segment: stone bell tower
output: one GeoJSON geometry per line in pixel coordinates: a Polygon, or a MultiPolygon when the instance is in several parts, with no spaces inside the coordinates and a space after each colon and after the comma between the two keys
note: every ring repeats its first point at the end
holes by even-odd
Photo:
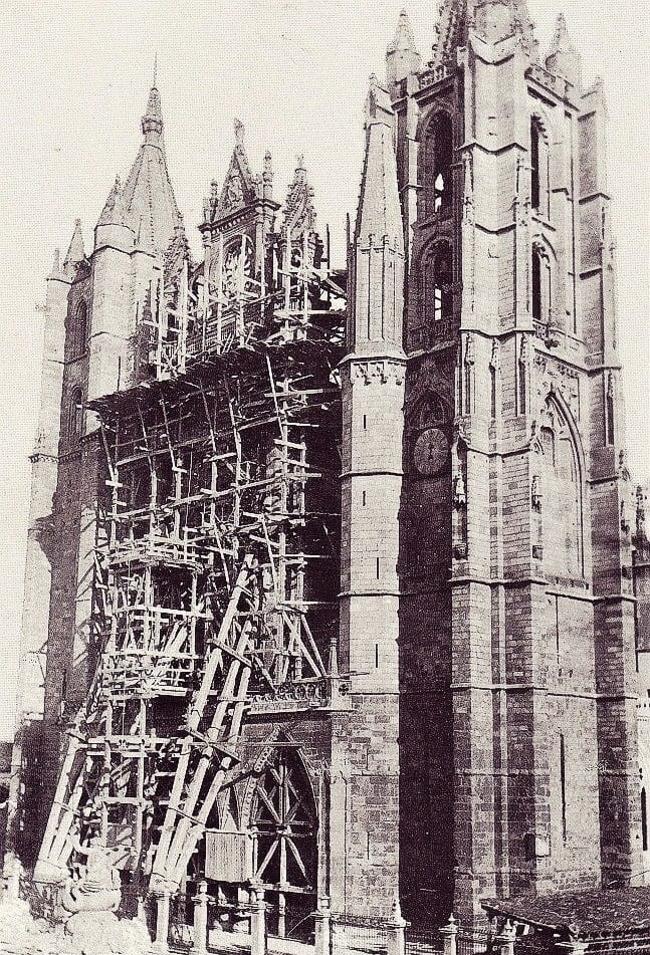
{"type": "Polygon", "coordinates": [[[404,263],[403,227],[393,143],[393,117],[389,96],[372,77],[366,108],[366,149],[354,239],[349,252],[349,312],[347,334],[347,354],[342,364],[341,625],[339,664],[349,675],[349,711],[334,718],[332,747],[333,811],[345,824],[349,836],[338,857],[332,846],[331,902],[336,910],[385,917],[390,913],[398,883],[399,760],[398,747],[399,681],[398,644],[398,587],[399,511],[402,480],[401,443],[405,358],[402,346],[404,263]]]}
{"type": "Polygon", "coordinates": [[[387,56],[387,81],[396,118],[396,150],[407,259],[404,346],[407,358],[400,521],[400,649],[401,893],[405,915],[478,911],[480,898],[634,880],[640,872],[634,717],[634,627],[629,529],[619,516],[627,491],[614,292],[614,266],[605,165],[606,112],[601,84],[583,88],[580,63],[561,16],[549,54],[540,56],[524,0],[444,0],[431,62],[422,70],[405,14],[387,56]]]}

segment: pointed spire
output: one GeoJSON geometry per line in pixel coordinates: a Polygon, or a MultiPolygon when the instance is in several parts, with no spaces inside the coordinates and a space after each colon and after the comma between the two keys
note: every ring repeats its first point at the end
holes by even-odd
{"type": "Polygon", "coordinates": [[[162,254],[167,249],[179,217],[179,212],[167,169],[163,133],[163,124],[160,93],[157,88],[157,55],[154,62],[153,85],[149,92],[146,110],[141,122],[144,139],[122,190],[119,201],[124,222],[138,238],[136,242],[139,248],[148,250],[152,248],[162,254]]]}
{"type": "Polygon", "coordinates": [[[116,224],[122,224],[124,219],[124,212],[122,196],[122,188],[119,176],[116,176],[114,183],[110,191],[97,224],[99,225],[116,224]]]}
{"type": "Polygon", "coordinates": [[[557,18],[554,35],[545,62],[547,69],[554,74],[562,76],[570,83],[577,88],[581,88],[581,58],[570,39],[564,14],[560,13],[557,18]]]}
{"type": "Polygon", "coordinates": [[[403,251],[403,225],[397,178],[396,160],[393,145],[393,113],[388,92],[379,86],[375,74],[370,77],[370,86],[366,104],[366,148],[355,234],[355,240],[366,239],[373,234],[378,239],[385,236],[396,242],[396,250],[403,251]]]}
{"type": "Polygon", "coordinates": [[[162,139],[163,123],[160,93],[159,92],[156,85],[157,79],[157,54],[154,63],[154,69],[153,84],[149,93],[145,114],[141,120],[142,131],[145,138],[145,143],[149,143],[160,146],[164,148],[164,144],[162,139]]]}
{"type": "Polygon", "coordinates": [[[48,279],[64,279],[65,275],[61,267],[61,254],[59,248],[55,248],[53,258],[52,267],[48,279]]]}
{"type": "Polygon", "coordinates": [[[350,351],[358,355],[402,355],[402,327],[404,268],[404,236],[393,137],[395,119],[388,91],[380,87],[375,76],[371,76],[366,108],[366,143],[360,193],[351,258],[351,273],[354,277],[353,307],[348,325],[347,345],[350,351]]]}
{"type": "Polygon", "coordinates": [[[71,268],[73,268],[85,258],[85,253],[84,244],[81,226],[81,221],[78,217],[75,221],[73,233],[68,250],[64,259],[64,268],[67,272],[71,268]]]}
{"type": "Polygon", "coordinates": [[[387,83],[389,87],[402,80],[407,76],[420,70],[421,58],[416,48],[414,35],[408,15],[405,9],[401,9],[394,37],[387,47],[386,60],[386,71],[387,83]]]}
{"type": "Polygon", "coordinates": [[[294,236],[301,233],[315,231],[316,215],[313,203],[313,189],[307,179],[307,173],[304,162],[304,157],[301,153],[297,158],[293,181],[289,187],[282,220],[282,233],[291,232],[294,236]]]}
{"type": "Polygon", "coordinates": [[[264,187],[262,177],[253,176],[248,161],[244,144],[245,127],[239,119],[234,118],[235,143],[228,171],[222,189],[216,214],[216,219],[245,205],[263,192],[264,187]]]}

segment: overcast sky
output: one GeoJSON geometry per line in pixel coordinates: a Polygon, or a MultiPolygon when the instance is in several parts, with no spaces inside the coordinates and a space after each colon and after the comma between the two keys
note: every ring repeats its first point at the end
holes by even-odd
{"type": "MultiPolygon", "coordinates": [[[[75,217],[81,217],[88,250],[94,225],[116,174],[125,177],[140,142],[139,120],[145,105],[156,50],[170,174],[190,233],[194,234],[210,179],[223,181],[233,143],[232,123],[235,115],[243,121],[252,169],[259,170],[266,147],[274,157],[276,198],[283,200],[297,154],[303,152],[314,189],[321,228],[328,221],[341,249],[345,212],[355,210],[360,175],[363,103],[370,72],[383,76],[384,50],[394,31],[401,0],[110,0],[22,1],[2,0],[0,15],[0,183],[0,251],[4,277],[4,314],[0,329],[0,441],[0,627],[5,655],[6,695],[0,686],[0,739],[10,732],[13,713],[12,682],[18,645],[30,472],[28,457],[34,441],[41,360],[44,284],[55,246],[65,252],[75,217]]],[[[599,4],[591,0],[528,0],[543,50],[547,47],[557,13],[563,8],[571,35],[584,56],[584,79],[604,76],[609,104],[609,187],[614,198],[618,240],[619,320],[627,402],[630,463],[639,477],[650,478],[650,457],[647,446],[647,391],[650,234],[649,167],[649,0],[628,0],[599,4]]],[[[407,0],[420,52],[427,58],[433,41],[437,0],[407,0]]]]}

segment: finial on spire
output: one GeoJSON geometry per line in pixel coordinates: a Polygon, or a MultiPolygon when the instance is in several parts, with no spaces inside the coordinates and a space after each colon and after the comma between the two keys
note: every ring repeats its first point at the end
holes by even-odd
{"type": "Polygon", "coordinates": [[[152,88],[157,90],[157,68],[158,64],[157,57],[157,52],[155,52],[154,56],[153,75],[153,79],[152,88]]]}
{"type": "Polygon", "coordinates": [[[387,48],[387,53],[390,54],[399,50],[407,52],[416,52],[415,39],[412,27],[406,9],[402,8],[400,12],[394,36],[387,48]]]}
{"type": "Polygon", "coordinates": [[[546,67],[550,72],[563,77],[571,84],[577,88],[581,88],[581,58],[571,41],[563,12],[559,14],[556,21],[555,30],[545,62],[546,67]]]}
{"type": "Polygon", "coordinates": [[[236,146],[244,146],[244,139],[245,129],[244,125],[238,118],[234,118],[234,124],[235,138],[236,146]]]}
{"type": "Polygon", "coordinates": [[[389,87],[405,79],[408,75],[419,72],[421,65],[421,58],[416,48],[413,30],[406,10],[403,8],[400,12],[393,40],[388,45],[386,55],[386,76],[389,87]]]}
{"type": "Polygon", "coordinates": [[[160,94],[156,86],[157,78],[157,54],[154,64],[154,84],[151,88],[149,93],[145,115],[143,116],[141,121],[142,131],[145,137],[145,142],[157,145],[162,145],[162,140],[163,122],[162,115],[160,94]]]}

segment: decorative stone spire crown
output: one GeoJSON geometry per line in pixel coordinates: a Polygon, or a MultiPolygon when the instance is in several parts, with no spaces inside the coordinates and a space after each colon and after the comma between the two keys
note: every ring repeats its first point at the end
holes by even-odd
{"type": "Polygon", "coordinates": [[[306,231],[314,232],[316,216],[313,204],[313,190],[308,181],[303,155],[298,155],[293,180],[289,187],[285,204],[282,222],[282,233],[290,232],[295,233],[306,231]]]}
{"type": "Polygon", "coordinates": [[[416,48],[414,34],[406,10],[402,9],[399,16],[395,34],[393,39],[388,45],[386,55],[386,79],[389,87],[402,80],[408,75],[419,71],[421,64],[421,58],[416,48]]]}
{"type": "Polygon", "coordinates": [[[579,89],[581,85],[581,58],[570,39],[564,14],[560,13],[557,18],[554,35],[545,61],[546,67],[550,72],[563,77],[574,86],[579,89]]]}
{"type": "Polygon", "coordinates": [[[437,28],[437,38],[433,48],[432,66],[454,66],[456,61],[456,49],[467,45],[469,33],[473,32],[490,42],[496,42],[514,35],[531,56],[536,57],[537,46],[534,34],[534,26],[529,16],[526,0],[502,0],[498,2],[491,0],[442,0],[439,9],[439,18],[437,28]]]}

